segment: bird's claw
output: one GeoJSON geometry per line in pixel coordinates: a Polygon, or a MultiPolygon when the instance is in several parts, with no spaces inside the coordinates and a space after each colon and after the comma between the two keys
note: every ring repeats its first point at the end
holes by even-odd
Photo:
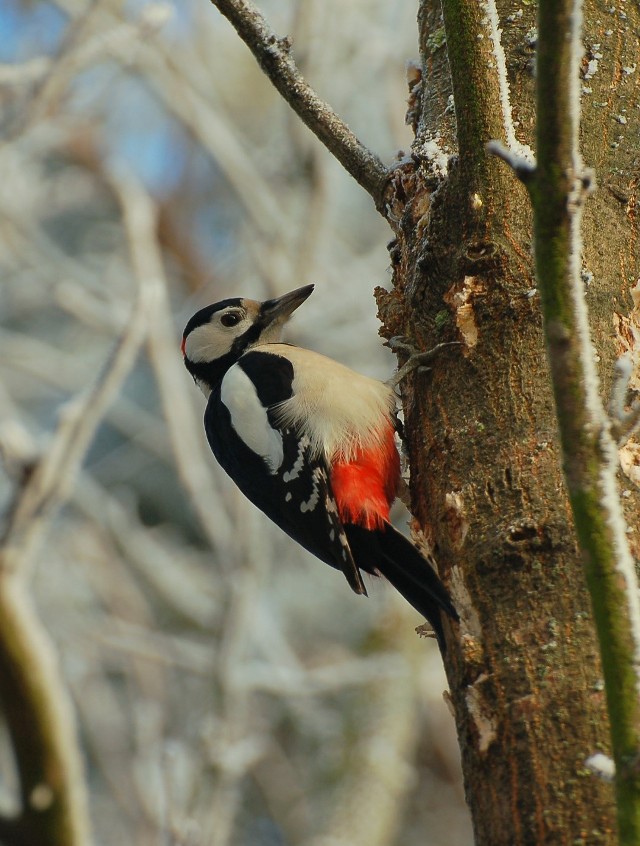
{"type": "Polygon", "coordinates": [[[396,353],[400,352],[405,354],[409,357],[405,363],[388,382],[394,389],[409,375],[415,371],[422,372],[430,370],[429,364],[444,348],[461,344],[457,341],[440,343],[429,350],[425,351],[418,351],[414,346],[410,344],[406,336],[398,335],[389,339],[385,344],[396,353]]]}
{"type": "Polygon", "coordinates": [[[409,343],[407,336],[403,335],[394,335],[382,344],[388,347],[394,352],[404,352],[411,356],[417,352],[415,347],[409,343]]]}

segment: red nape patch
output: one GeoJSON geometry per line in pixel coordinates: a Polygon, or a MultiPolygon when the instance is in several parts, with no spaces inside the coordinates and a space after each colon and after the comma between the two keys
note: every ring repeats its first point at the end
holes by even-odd
{"type": "Polygon", "coordinates": [[[181,342],[181,346],[180,347],[183,358],[186,356],[186,339],[187,338],[183,337],[181,342]]]}
{"type": "Polygon", "coordinates": [[[389,430],[382,444],[359,452],[351,462],[338,462],[332,466],[331,483],[338,507],[341,522],[354,523],[369,529],[382,528],[383,524],[389,520],[390,505],[396,497],[400,473],[400,459],[395,443],[393,427],[389,426],[389,430]]]}

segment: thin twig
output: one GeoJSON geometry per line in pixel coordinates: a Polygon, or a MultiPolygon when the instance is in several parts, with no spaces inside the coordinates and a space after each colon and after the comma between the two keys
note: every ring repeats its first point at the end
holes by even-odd
{"type": "Polygon", "coordinates": [[[509,149],[499,141],[492,140],[487,143],[486,148],[487,152],[506,162],[511,167],[515,174],[525,185],[535,175],[535,164],[509,149]]]}
{"type": "Polygon", "coordinates": [[[170,315],[166,279],[156,235],[156,214],[154,204],[142,185],[131,173],[120,171],[111,175],[111,181],[122,207],[124,224],[128,235],[132,263],[136,277],[150,287],[149,310],[150,331],[147,340],[151,363],[154,369],[179,475],[188,493],[203,530],[222,567],[230,566],[231,532],[225,503],[211,482],[213,463],[202,449],[202,430],[192,409],[189,380],[180,360],[178,341],[170,315]]]}
{"type": "Polygon", "coordinates": [[[282,208],[278,197],[248,151],[246,141],[225,115],[223,105],[216,102],[213,92],[203,93],[193,80],[187,63],[173,65],[169,60],[169,51],[164,56],[162,43],[154,44],[140,44],[133,58],[126,48],[111,51],[121,63],[132,63],[144,77],[170,113],[189,129],[222,170],[243,205],[246,214],[258,231],[267,239],[276,239],[288,225],[287,217],[282,208]]]}
{"type": "MultiPolygon", "coordinates": [[[[91,363],[81,357],[62,352],[53,346],[36,338],[0,330],[0,359],[6,369],[14,373],[25,374],[48,387],[52,387],[66,394],[76,393],[86,380],[91,363]]],[[[170,443],[161,420],[151,412],[144,409],[134,401],[121,394],[112,404],[104,420],[123,436],[127,442],[136,445],[156,458],[165,459],[170,449],[170,443]]],[[[100,328],[107,329],[106,319],[100,328]]],[[[114,320],[112,315],[111,323],[120,322],[114,320]]]]}
{"type": "Polygon", "coordinates": [[[252,52],[264,72],[278,91],[315,135],[337,159],[354,179],[370,194],[378,208],[382,207],[383,195],[389,174],[388,170],[377,156],[366,148],[326,102],[322,101],[301,75],[290,53],[291,45],[289,38],[279,38],[270,27],[258,9],[248,0],[210,0],[231,23],[252,52]]]}
{"type": "Polygon", "coordinates": [[[3,539],[2,571],[18,571],[30,558],[53,512],[68,496],[77,472],[100,422],[133,365],[145,336],[149,303],[150,288],[141,283],[139,295],[128,326],[102,371],[88,390],[70,401],[59,411],[60,423],[51,444],[34,471],[13,508],[10,521],[3,539]]]}
{"type": "Polygon", "coordinates": [[[69,24],[67,35],[59,54],[51,59],[38,58],[16,68],[11,73],[11,66],[0,66],[0,81],[7,79],[11,82],[36,81],[37,90],[30,100],[27,108],[20,113],[15,123],[8,131],[4,140],[13,141],[43,120],[46,115],[54,112],[59,102],[77,75],[86,67],[97,64],[102,58],[114,52],[127,51],[131,59],[139,45],[150,33],[162,26],[170,15],[168,8],[163,8],[156,4],[151,4],[134,23],[118,23],[109,32],[99,31],[95,36],[96,23],[102,16],[106,0],[101,0],[90,5],[69,24]]]}
{"type": "Polygon", "coordinates": [[[247,658],[248,649],[254,637],[252,623],[257,614],[262,586],[269,557],[264,554],[265,541],[254,524],[258,514],[243,497],[237,496],[235,500],[237,510],[235,523],[247,528],[238,538],[236,569],[232,582],[222,640],[219,646],[217,679],[220,699],[217,716],[220,722],[219,734],[210,752],[211,761],[216,771],[216,786],[210,800],[210,813],[203,826],[206,842],[214,846],[228,846],[233,837],[235,821],[241,802],[241,785],[243,777],[264,752],[265,742],[252,725],[250,704],[251,692],[241,680],[240,670],[247,658]]]}
{"type": "Polygon", "coordinates": [[[175,546],[169,546],[138,522],[135,515],[87,473],[82,473],[73,495],[72,503],[79,512],[107,532],[114,546],[133,567],[144,583],[146,591],[163,602],[182,618],[197,627],[207,630],[212,627],[220,608],[216,604],[215,587],[210,577],[209,567],[197,567],[184,553],[180,556],[175,546]]]}

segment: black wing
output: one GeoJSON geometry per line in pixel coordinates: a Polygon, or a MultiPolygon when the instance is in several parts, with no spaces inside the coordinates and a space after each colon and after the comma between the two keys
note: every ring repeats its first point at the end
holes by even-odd
{"type": "Polygon", "coordinates": [[[292,396],[294,372],[291,362],[282,356],[260,351],[247,352],[228,372],[219,388],[211,393],[205,413],[205,429],[210,446],[219,463],[249,500],[303,547],[329,565],[342,571],[355,593],[367,594],[360,572],[354,561],[331,487],[329,468],[323,458],[312,454],[308,437],[290,428],[279,428],[272,408],[292,396]]]}

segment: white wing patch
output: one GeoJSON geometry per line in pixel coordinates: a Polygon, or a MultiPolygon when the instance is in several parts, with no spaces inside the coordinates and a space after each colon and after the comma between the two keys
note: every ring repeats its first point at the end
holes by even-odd
{"type": "Polygon", "coordinates": [[[220,398],[230,413],[232,425],[237,434],[250,449],[264,459],[273,475],[277,472],[283,462],[283,445],[281,433],[272,427],[267,416],[267,411],[259,400],[254,384],[249,377],[239,365],[235,364],[227,372],[222,380],[220,398]]]}

